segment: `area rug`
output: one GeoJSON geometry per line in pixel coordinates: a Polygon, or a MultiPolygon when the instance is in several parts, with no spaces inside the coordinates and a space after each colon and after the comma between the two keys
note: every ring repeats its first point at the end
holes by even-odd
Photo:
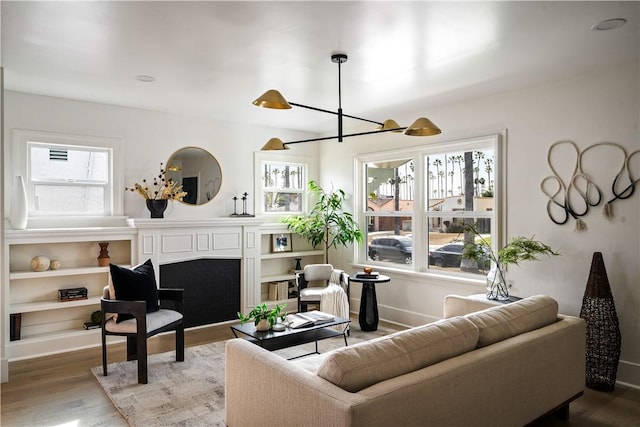
{"type": "MultiPolygon", "coordinates": [[[[108,364],[108,376],[103,376],[101,366],[91,369],[96,379],[116,408],[131,426],[224,426],[224,358],[225,341],[185,348],[185,362],[175,362],[175,351],[148,356],[148,385],[137,384],[137,365],[135,361],[108,364]]],[[[380,327],[374,332],[363,332],[351,327],[351,334],[348,338],[349,345],[379,336],[387,335],[395,330],[380,327]]],[[[314,343],[276,351],[275,353],[284,358],[290,358],[314,351],[314,343]]],[[[342,336],[318,342],[319,352],[325,352],[345,345],[342,336]]]]}

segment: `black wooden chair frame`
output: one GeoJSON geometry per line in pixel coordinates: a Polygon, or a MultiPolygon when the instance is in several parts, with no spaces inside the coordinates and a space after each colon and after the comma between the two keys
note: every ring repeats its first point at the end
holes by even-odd
{"type": "MultiPolygon", "coordinates": [[[[184,323],[182,318],[153,331],[147,332],[146,301],[135,301],[113,300],[101,298],[102,324],[102,353],[103,375],[107,377],[107,354],[106,335],[126,336],[127,348],[127,360],[137,360],[138,374],[138,384],[148,384],[147,359],[147,339],[160,333],[175,330],[176,361],[184,361],[184,323]],[[107,313],[130,314],[136,319],[137,331],[133,333],[115,332],[107,331],[105,327],[107,313]]],[[[173,309],[183,315],[183,290],[163,288],[158,290],[160,302],[170,301],[173,309]]]]}

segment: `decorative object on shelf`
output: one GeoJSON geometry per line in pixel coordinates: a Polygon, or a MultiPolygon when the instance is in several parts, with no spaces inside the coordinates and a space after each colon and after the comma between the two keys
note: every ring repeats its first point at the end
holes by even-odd
{"type": "Polygon", "coordinates": [[[146,205],[151,213],[151,218],[163,218],[163,214],[166,209],[168,200],[182,201],[187,194],[178,183],[171,178],[167,178],[167,172],[163,167],[162,161],[160,164],[160,174],[154,177],[150,188],[145,178],[142,185],[136,182],[132,188],[126,187],[125,191],[135,192],[142,196],[146,201],[146,205]]]}
{"type": "Polygon", "coordinates": [[[21,339],[21,321],[22,313],[11,313],[10,316],[10,341],[15,341],[21,339]]]}
{"type": "Polygon", "coordinates": [[[168,204],[168,199],[158,199],[160,200],[152,199],[146,199],[146,206],[150,213],[151,218],[164,218],[164,212],[167,208],[168,204]]]}
{"type": "Polygon", "coordinates": [[[51,260],[50,263],[49,269],[52,270],[57,270],[61,268],[61,262],[58,260],[51,260]]]}
{"type": "Polygon", "coordinates": [[[302,258],[294,258],[294,259],[296,262],[294,269],[294,270],[299,271],[297,270],[302,270],[301,262],[302,258]]]}
{"type": "MultiPolygon", "coordinates": [[[[587,231],[587,224],[580,218],[586,215],[591,207],[597,206],[604,200],[603,215],[610,220],[614,217],[613,202],[630,198],[633,194],[640,178],[634,180],[630,166],[631,157],[640,154],[640,149],[628,154],[625,148],[620,144],[608,142],[595,143],[581,151],[573,141],[559,141],[551,145],[548,151],[547,159],[552,175],[545,177],[540,184],[541,191],[548,199],[546,208],[548,215],[552,222],[558,225],[566,224],[571,216],[575,221],[575,231],[587,231]],[[592,173],[585,170],[585,154],[596,147],[615,148],[620,154],[620,168],[610,185],[612,195],[608,199],[597,184],[591,180],[592,173]],[[563,145],[569,145],[575,152],[575,161],[573,170],[567,182],[563,181],[553,165],[552,154],[554,150],[563,145]],[[575,200],[579,200],[577,208],[575,200]]],[[[599,156],[596,164],[601,165],[599,156]]]]}
{"type": "Polygon", "coordinates": [[[83,287],[77,287],[79,288],[58,289],[58,301],[68,301],[79,300],[88,298],[88,293],[87,288],[83,287]]]}
{"type": "Polygon", "coordinates": [[[287,312],[282,310],[286,307],[286,304],[277,305],[273,308],[269,309],[265,302],[262,304],[257,306],[253,309],[245,316],[238,312],[237,314],[241,324],[251,321],[253,321],[257,331],[266,331],[273,327],[279,317],[282,322],[286,319],[287,312]]]}
{"type": "Polygon", "coordinates": [[[284,234],[272,234],[272,252],[276,253],[281,252],[292,252],[291,239],[291,233],[286,233],[284,234]]]}
{"type": "Polygon", "coordinates": [[[271,138],[262,148],[262,150],[281,150],[288,149],[287,145],[299,143],[337,139],[341,143],[344,138],[356,136],[389,132],[400,132],[404,131],[404,135],[421,136],[427,136],[440,134],[441,130],[428,119],[423,117],[419,118],[409,127],[401,127],[395,120],[388,119],[382,122],[361,118],[343,113],[341,105],[341,64],[347,62],[348,56],[343,53],[336,53],[331,55],[331,62],[338,64],[338,107],[337,111],[332,111],[287,101],[279,91],[273,89],[269,90],[253,102],[254,105],[261,107],[275,109],[290,109],[292,105],[298,107],[331,114],[338,116],[338,135],[334,136],[315,138],[288,142],[284,142],[278,138],[271,138]],[[351,134],[343,134],[343,117],[345,117],[370,123],[377,124],[376,130],[351,134]]]}
{"type": "Polygon", "coordinates": [[[580,315],[586,322],[586,386],[595,390],[604,391],[614,391],[621,346],[621,336],[617,314],[605,266],[601,252],[594,252],[581,308],[580,315]]]}
{"type": "Polygon", "coordinates": [[[250,195],[246,192],[244,192],[241,199],[243,203],[243,212],[238,216],[249,217],[254,217],[255,215],[247,213],[247,203],[248,195],[250,195]]]}
{"type": "Polygon", "coordinates": [[[21,230],[26,229],[28,220],[28,209],[26,193],[23,176],[15,176],[12,189],[10,215],[10,222],[13,229],[21,230]]]}
{"type": "Polygon", "coordinates": [[[98,265],[102,267],[110,266],[109,265],[111,260],[108,251],[109,242],[101,242],[99,243],[98,243],[100,247],[100,252],[98,258],[97,256],[98,265]]]}
{"type": "Polygon", "coordinates": [[[230,216],[233,217],[238,216],[237,209],[237,205],[238,197],[236,196],[235,195],[232,199],[234,203],[234,207],[232,215],[231,213],[230,216]]]}
{"type": "Polygon", "coordinates": [[[32,258],[31,263],[31,267],[32,271],[39,272],[45,271],[49,269],[50,265],[50,259],[44,256],[36,256],[32,258]]]}
{"type": "Polygon", "coordinates": [[[309,241],[314,248],[320,245],[324,246],[325,263],[329,262],[328,254],[330,248],[335,248],[340,245],[345,247],[355,242],[361,243],[363,239],[363,234],[352,215],[342,209],[342,204],[345,198],[345,192],[340,189],[328,193],[313,180],[308,183],[309,192],[316,201],[308,215],[304,216],[288,216],[281,221],[288,225],[289,230],[298,234],[309,241]]]}
{"type": "Polygon", "coordinates": [[[560,254],[544,243],[534,240],[534,236],[529,238],[520,236],[510,239],[509,243],[499,250],[496,255],[493,250],[490,243],[481,235],[476,224],[465,227],[465,244],[462,257],[468,259],[475,260],[479,269],[484,270],[490,262],[491,267],[487,276],[487,299],[494,300],[505,300],[509,299],[508,284],[505,278],[505,268],[510,264],[518,265],[522,261],[538,260],[538,255],[556,256],[560,254]]]}

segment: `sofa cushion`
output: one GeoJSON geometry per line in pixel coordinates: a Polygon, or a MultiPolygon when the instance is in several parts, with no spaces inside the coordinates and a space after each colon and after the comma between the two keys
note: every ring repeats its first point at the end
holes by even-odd
{"type": "Polygon", "coordinates": [[[552,297],[541,295],[537,295],[511,303],[486,309],[478,312],[464,316],[475,324],[479,331],[478,347],[484,347],[511,337],[543,327],[556,321],[558,313],[558,304],[552,297]]]}
{"type": "Polygon", "coordinates": [[[395,333],[390,335],[339,349],[328,355],[318,368],[317,375],[347,391],[356,392],[378,382],[417,370],[474,349],[478,339],[478,331],[475,325],[463,317],[457,317],[395,333]]]}

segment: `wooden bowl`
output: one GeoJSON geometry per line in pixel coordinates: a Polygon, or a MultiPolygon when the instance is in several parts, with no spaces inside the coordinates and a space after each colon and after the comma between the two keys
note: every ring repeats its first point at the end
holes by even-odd
{"type": "Polygon", "coordinates": [[[363,269],[364,273],[368,274],[372,273],[373,269],[373,267],[364,267],[363,269]]]}

